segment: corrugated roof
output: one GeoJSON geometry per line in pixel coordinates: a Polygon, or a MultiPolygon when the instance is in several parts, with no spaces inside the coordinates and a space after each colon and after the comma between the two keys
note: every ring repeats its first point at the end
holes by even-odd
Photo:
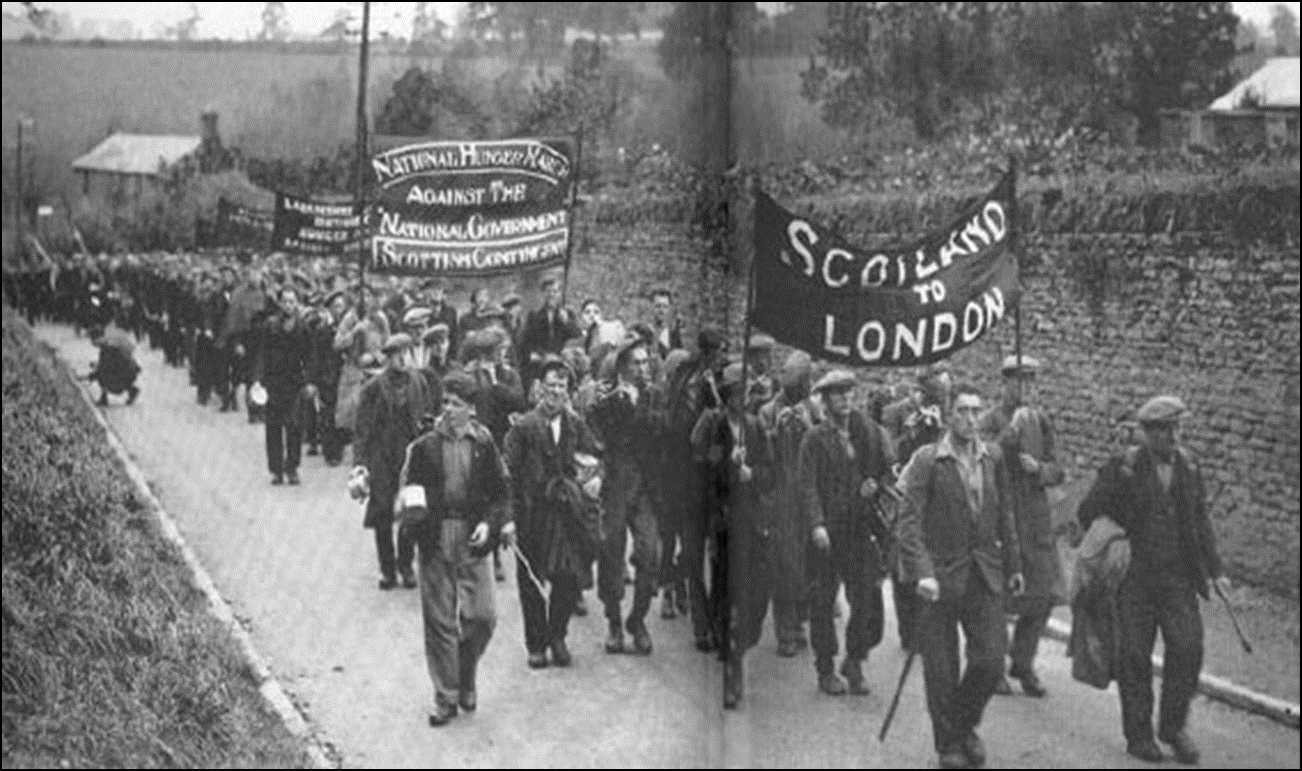
{"type": "Polygon", "coordinates": [[[1207,109],[1214,111],[1228,111],[1245,108],[1245,96],[1259,108],[1299,108],[1299,57],[1276,57],[1267,60],[1265,65],[1224,95],[1216,99],[1207,109]]]}
{"type": "Polygon", "coordinates": [[[72,166],[73,170],[150,175],[157,174],[162,166],[170,166],[198,149],[201,143],[200,136],[146,135],[116,133],[111,135],[91,151],[73,161],[72,166]]]}

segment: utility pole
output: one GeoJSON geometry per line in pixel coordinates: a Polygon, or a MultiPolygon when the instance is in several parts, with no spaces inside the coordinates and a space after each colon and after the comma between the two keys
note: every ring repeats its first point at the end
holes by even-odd
{"type": "MultiPolygon", "coordinates": [[[[365,211],[363,193],[365,188],[364,179],[367,170],[368,150],[366,104],[369,16],[369,2],[362,2],[363,10],[360,44],[358,96],[356,118],[356,169],[354,191],[354,208],[358,218],[360,233],[365,211]]],[[[367,248],[364,242],[359,250],[359,319],[364,319],[366,311],[364,298],[367,255],[367,248]]]]}

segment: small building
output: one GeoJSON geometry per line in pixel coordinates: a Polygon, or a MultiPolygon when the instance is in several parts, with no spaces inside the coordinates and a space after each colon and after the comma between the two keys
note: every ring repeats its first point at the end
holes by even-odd
{"type": "Polygon", "coordinates": [[[1215,100],[1204,110],[1165,110],[1161,111],[1162,141],[1164,146],[1198,146],[1215,148],[1284,146],[1299,148],[1299,57],[1275,57],[1267,60],[1265,65],[1225,94],[1215,100]]]}
{"type": "Polygon", "coordinates": [[[201,135],[168,135],[113,133],[84,155],[73,161],[71,168],[81,176],[83,195],[95,205],[106,205],[113,208],[130,205],[139,200],[141,195],[160,186],[165,179],[188,165],[201,172],[221,171],[233,166],[233,154],[222,146],[217,130],[217,113],[208,110],[201,115],[201,135]]]}

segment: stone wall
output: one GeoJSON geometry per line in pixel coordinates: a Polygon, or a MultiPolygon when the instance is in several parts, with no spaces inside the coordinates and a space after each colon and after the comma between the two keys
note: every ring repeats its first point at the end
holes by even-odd
{"type": "MultiPolygon", "coordinates": [[[[1023,194],[1028,226],[1024,242],[1023,350],[1047,364],[1039,383],[1043,401],[1053,412],[1061,438],[1061,455],[1074,479],[1088,476],[1111,452],[1139,438],[1129,413],[1146,399],[1163,392],[1179,395],[1192,410],[1182,427],[1182,441],[1201,463],[1223,558],[1234,576],[1296,597],[1299,578],[1299,253],[1297,233],[1297,187],[1289,189],[1151,196],[1132,200],[1119,195],[1086,200],[1039,191],[1023,194]],[[1264,205],[1271,213],[1265,239],[1244,231],[1243,222],[1264,205]]],[[[670,201],[660,208],[605,201],[590,206],[581,218],[571,279],[572,305],[588,295],[607,298],[608,314],[628,321],[645,317],[650,286],[670,285],[692,331],[701,318],[726,324],[738,340],[744,316],[744,283],[748,233],[740,222],[732,262],[691,231],[681,209],[670,201]]],[[[927,206],[912,199],[899,204],[894,215],[877,208],[871,216],[858,205],[809,199],[792,203],[792,209],[836,219],[851,239],[872,247],[893,216],[905,233],[943,220],[962,200],[927,206]]],[[[996,390],[998,361],[1013,350],[1013,323],[1008,319],[988,337],[950,360],[956,373],[996,390]]],[[[865,380],[889,386],[903,384],[910,371],[867,370],[865,380]]]]}

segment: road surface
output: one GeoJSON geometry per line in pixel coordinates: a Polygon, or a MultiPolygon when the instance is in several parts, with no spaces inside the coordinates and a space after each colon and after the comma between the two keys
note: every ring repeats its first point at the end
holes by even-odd
{"type": "MultiPolygon", "coordinates": [[[[886,744],[876,736],[903,662],[889,607],[887,636],[865,668],[873,693],[865,697],[829,697],[817,691],[811,652],[792,659],[777,658],[771,629],[747,659],[746,697],[739,712],[721,709],[721,667],[713,657],[695,651],[687,619],[660,620],[656,602],[648,620],[656,649],[650,658],[606,655],[601,648],[605,623],[592,591],[587,594],[593,614],[571,622],[570,646],[576,658],[571,669],[528,670],[513,565],[497,588],[498,626],[479,670],[479,711],[435,730],[425,720],[431,689],[423,658],[417,590],[379,591],[372,533],[363,529],[361,508],[346,495],[347,465],[327,468],[319,456],[303,458],[301,487],[271,486],[265,464],[262,425],[249,425],[245,415],[198,406],[185,370],[164,366],[160,352],[137,348],[142,395],[130,408],[113,396],[105,414],[233,609],[249,626],[253,641],[322,740],[334,748],[346,767],[844,767],[935,767],[919,665],[915,667],[886,744]]],[[[1073,681],[1062,644],[1044,641],[1039,668],[1049,698],[995,697],[980,730],[989,751],[989,767],[1072,768],[1147,766],[1125,754],[1116,691],[1098,691],[1073,681]]],[[[1298,767],[1300,732],[1198,697],[1190,724],[1208,767],[1298,767]]],[[[95,355],[89,342],[62,325],[41,325],[37,331],[75,371],[85,372],[95,355]]]]}

